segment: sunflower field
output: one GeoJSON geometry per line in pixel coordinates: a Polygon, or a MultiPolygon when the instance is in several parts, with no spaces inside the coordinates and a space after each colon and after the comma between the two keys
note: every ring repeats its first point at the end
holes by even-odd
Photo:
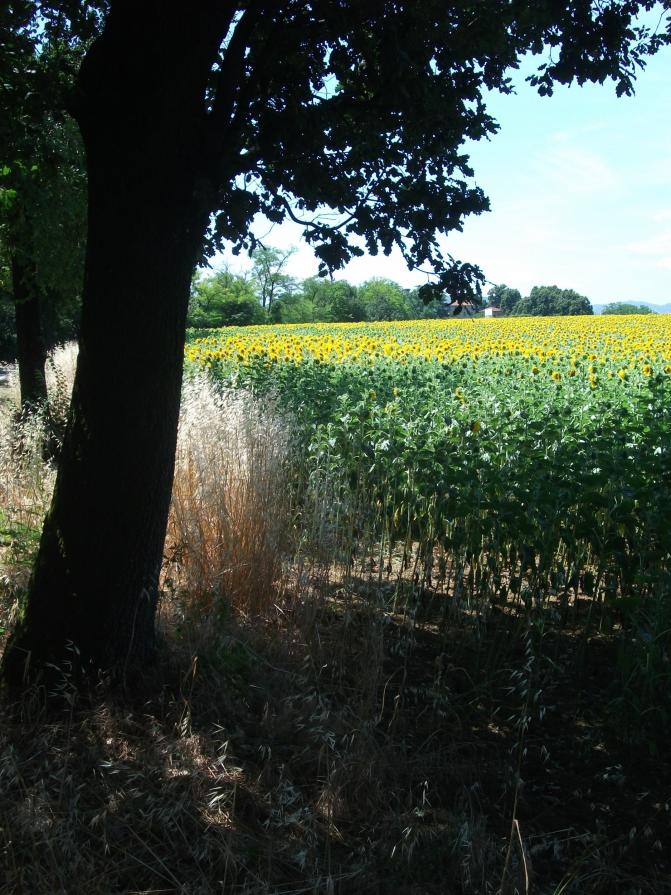
{"type": "Polygon", "coordinates": [[[483,613],[491,606],[550,607],[560,618],[581,605],[588,605],[590,624],[623,626],[631,649],[640,651],[649,706],[671,680],[668,659],[671,601],[671,316],[546,317],[234,328],[213,331],[187,344],[187,375],[205,371],[226,387],[250,389],[261,401],[272,400],[290,416],[297,440],[296,486],[298,527],[318,514],[317,540],[329,542],[344,563],[364,556],[382,578],[400,578],[483,613]]]}

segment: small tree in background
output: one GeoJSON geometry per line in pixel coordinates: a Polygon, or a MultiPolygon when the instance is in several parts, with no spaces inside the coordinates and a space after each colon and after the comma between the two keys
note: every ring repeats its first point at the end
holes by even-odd
{"type": "Polygon", "coordinates": [[[530,295],[515,304],[513,312],[514,316],[562,316],[589,315],[593,314],[593,308],[588,298],[571,289],[562,289],[556,286],[536,286],[531,289],[530,295]]]}
{"type": "Polygon", "coordinates": [[[413,315],[413,308],[404,290],[392,280],[384,278],[372,278],[358,288],[358,295],[366,310],[367,319],[372,321],[397,320],[404,320],[411,319],[413,315]]]}
{"type": "Polygon", "coordinates": [[[345,281],[319,277],[311,277],[304,280],[296,290],[286,294],[274,302],[270,314],[270,320],[279,323],[323,322],[339,322],[365,319],[365,312],[357,308],[356,288],[345,281]]]}
{"type": "Polygon", "coordinates": [[[655,312],[651,308],[645,305],[621,302],[613,302],[603,307],[601,314],[614,315],[651,314],[655,312]]]}
{"type": "Polygon", "coordinates": [[[253,283],[243,276],[234,274],[227,270],[222,270],[209,277],[195,276],[187,319],[187,326],[198,328],[211,328],[225,326],[241,326],[266,322],[267,315],[257,299],[253,283]]]}
{"type": "Polygon", "coordinates": [[[252,272],[252,277],[256,287],[256,292],[262,307],[270,312],[274,302],[294,294],[297,287],[296,280],[285,273],[287,263],[296,250],[294,247],[284,250],[272,247],[266,247],[258,245],[252,252],[253,267],[252,272]]]}

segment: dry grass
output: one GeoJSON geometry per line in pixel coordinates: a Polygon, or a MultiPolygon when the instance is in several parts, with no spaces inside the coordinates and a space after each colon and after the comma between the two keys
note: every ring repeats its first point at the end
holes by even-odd
{"type": "MultiPolygon", "coordinates": [[[[74,381],[78,352],[78,346],[74,341],[57,347],[49,353],[45,369],[48,393],[51,400],[60,400],[62,396],[69,398],[74,381]]],[[[17,365],[5,365],[4,370],[7,374],[7,380],[2,389],[3,400],[18,407],[20,402],[20,388],[17,365]]]]}
{"type": "MultiPolygon", "coordinates": [[[[25,588],[30,572],[33,554],[55,482],[55,468],[53,463],[45,461],[43,452],[47,422],[46,409],[24,419],[18,412],[20,395],[17,369],[10,366],[5,384],[0,389],[0,561],[2,565],[2,587],[0,591],[0,605],[10,625],[17,611],[17,597],[25,588]]],[[[71,375],[73,349],[68,347],[56,351],[50,359],[49,367],[52,392],[55,396],[69,395],[71,385],[66,385],[66,374],[71,375]]]]}
{"type": "Polygon", "coordinates": [[[210,609],[221,600],[247,614],[258,615],[266,608],[282,571],[283,548],[288,546],[291,523],[290,510],[290,435],[286,425],[272,408],[260,409],[248,394],[239,392],[219,393],[207,379],[196,379],[185,384],[182,402],[172,506],[167,544],[172,586],[201,609],[210,609]]]}
{"type": "MultiPolygon", "coordinates": [[[[353,673],[349,687],[312,663],[308,646],[231,620],[218,630],[227,652],[200,655],[189,664],[183,641],[171,641],[171,661],[161,668],[161,696],[120,702],[102,690],[79,697],[65,687],[66,700],[48,716],[36,696],[16,708],[0,735],[0,845],[6,881],[0,893],[89,893],[171,892],[302,893],[491,891],[500,849],[479,809],[478,785],[488,761],[461,732],[461,743],[424,698],[421,703],[388,682],[389,706],[377,702],[374,714],[364,713],[353,673]]],[[[330,635],[347,642],[345,657],[354,660],[359,647],[349,631],[346,639],[334,617],[330,635]]]]}

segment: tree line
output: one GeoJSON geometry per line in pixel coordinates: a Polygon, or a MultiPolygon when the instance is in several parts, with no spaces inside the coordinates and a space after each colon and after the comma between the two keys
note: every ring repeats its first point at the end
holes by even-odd
{"type": "MultiPolygon", "coordinates": [[[[496,308],[505,316],[568,316],[594,314],[594,309],[589,299],[572,289],[563,289],[557,286],[534,286],[527,297],[523,297],[518,289],[510,287],[505,284],[493,285],[487,294],[487,303],[489,307],[496,308]]],[[[601,308],[601,315],[626,315],[655,313],[648,305],[627,302],[611,302],[601,308]]]]}
{"type": "Polygon", "coordinates": [[[270,323],[355,322],[442,318],[457,316],[482,316],[486,307],[495,307],[506,316],[544,316],[593,314],[590,300],[571,289],[562,289],[556,286],[535,286],[524,299],[519,291],[504,284],[493,286],[482,303],[453,303],[449,294],[432,295],[428,301],[422,297],[421,288],[406,289],[390,278],[374,277],[357,286],[343,279],[336,280],[314,276],[299,281],[286,273],[286,264],[292,253],[271,247],[259,247],[252,252],[252,268],[246,276],[224,269],[207,276],[200,270],[193,279],[187,322],[188,326],[197,329],[270,323]]]}
{"type": "Polygon", "coordinates": [[[504,284],[492,286],[487,295],[489,306],[497,308],[507,316],[563,316],[590,315],[594,313],[591,303],[588,298],[572,289],[563,289],[555,285],[547,286],[534,286],[527,297],[523,297],[518,289],[512,288],[504,284]]]}
{"type": "Polygon", "coordinates": [[[415,319],[448,315],[451,310],[447,297],[434,297],[424,302],[419,288],[405,289],[391,279],[375,277],[356,287],[346,280],[315,276],[300,280],[286,274],[286,264],[294,250],[283,251],[272,247],[257,247],[252,253],[252,266],[249,274],[244,275],[225,269],[208,276],[198,271],[193,281],[187,321],[188,326],[196,328],[275,323],[354,322],[415,319]]]}

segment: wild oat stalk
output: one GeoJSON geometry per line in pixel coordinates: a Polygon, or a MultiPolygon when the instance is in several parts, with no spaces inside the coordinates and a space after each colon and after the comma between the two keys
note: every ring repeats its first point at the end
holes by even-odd
{"type": "Polygon", "coordinates": [[[272,600],[290,524],[289,475],[290,438],[288,428],[271,406],[259,407],[248,394],[229,391],[220,392],[206,379],[198,378],[185,385],[182,403],[172,507],[168,543],[179,590],[209,608],[220,599],[247,613],[255,614],[263,611],[272,600]]]}

